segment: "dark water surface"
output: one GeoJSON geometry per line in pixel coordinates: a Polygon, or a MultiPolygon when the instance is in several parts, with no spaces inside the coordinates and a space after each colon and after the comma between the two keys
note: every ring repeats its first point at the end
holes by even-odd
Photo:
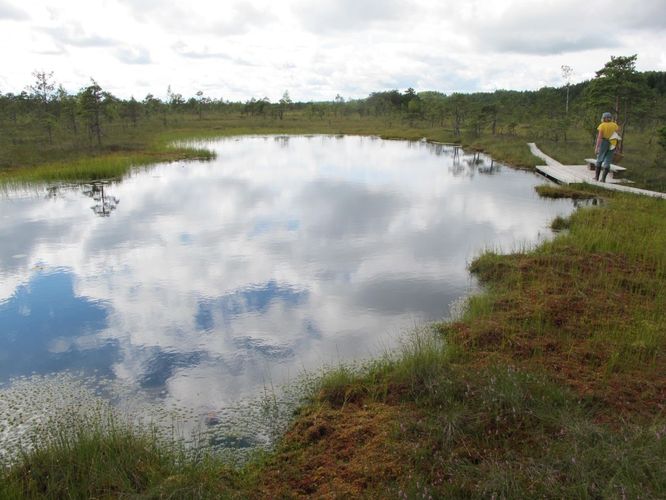
{"type": "Polygon", "coordinates": [[[535,175],[500,166],[482,156],[479,162],[447,146],[361,137],[270,137],[222,139],[204,143],[219,154],[212,162],[159,164],[113,184],[12,189],[0,195],[0,385],[8,386],[11,379],[32,374],[71,372],[122,382],[167,405],[177,403],[205,413],[261,390],[265,383],[278,384],[304,370],[344,360],[375,355],[394,345],[400,333],[414,325],[448,316],[451,303],[475,289],[465,265],[485,248],[512,250],[528,246],[551,234],[547,224],[556,216],[572,212],[572,202],[540,200],[532,188],[543,181],[535,175]]]}

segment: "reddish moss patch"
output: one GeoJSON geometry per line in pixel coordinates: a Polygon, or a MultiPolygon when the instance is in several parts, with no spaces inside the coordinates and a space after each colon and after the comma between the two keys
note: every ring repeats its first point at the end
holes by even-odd
{"type": "Polygon", "coordinates": [[[407,408],[372,402],[365,404],[351,403],[337,409],[326,405],[311,410],[297,419],[294,425],[284,438],[282,447],[262,474],[257,493],[264,498],[297,497],[333,498],[344,497],[355,497],[391,484],[406,474],[408,466],[408,451],[393,438],[397,421],[413,418],[407,408]]]}
{"type": "MultiPolygon", "coordinates": [[[[488,314],[452,326],[453,339],[476,356],[485,356],[495,352],[525,369],[544,371],[574,388],[583,396],[598,400],[612,414],[621,417],[631,414],[652,415],[659,409],[658,402],[666,400],[666,358],[656,354],[646,362],[639,354],[628,356],[629,334],[636,317],[649,316],[662,306],[654,302],[664,281],[656,277],[654,267],[646,263],[636,263],[619,254],[584,254],[571,248],[556,254],[532,255],[516,255],[498,258],[484,257],[473,267],[490,287],[493,299],[488,314]],[[620,364],[612,361],[621,356],[620,364]]],[[[657,351],[662,353],[665,337],[661,334],[657,351]]]]}

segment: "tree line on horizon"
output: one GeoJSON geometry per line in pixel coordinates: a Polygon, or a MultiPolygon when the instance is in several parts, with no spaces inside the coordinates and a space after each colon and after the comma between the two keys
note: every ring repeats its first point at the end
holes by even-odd
{"type": "MultiPolygon", "coordinates": [[[[492,92],[462,93],[455,92],[448,95],[435,91],[396,90],[373,92],[367,98],[346,100],[340,94],[330,101],[308,102],[293,102],[286,90],[279,102],[272,102],[267,98],[253,98],[241,103],[210,98],[200,91],[188,98],[168,88],[165,100],[148,93],[142,100],[118,98],[104,89],[93,79],[74,95],[56,84],[53,73],[34,71],[32,83],[20,94],[0,93],[0,143],[15,146],[30,143],[37,147],[48,147],[63,139],[85,147],[101,147],[110,128],[119,128],[129,133],[142,127],[177,127],[184,119],[203,120],[233,114],[243,118],[259,118],[267,120],[282,120],[290,113],[297,113],[309,119],[379,117],[391,123],[414,127],[448,128],[456,138],[466,134],[478,137],[483,134],[514,135],[520,132],[535,139],[544,138],[556,141],[567,141],[570,130],[584,130],[593,142],[601,112],[611,110],[625,135],[628,131],[648,132],[666,149],[666,71],[638,72],[635,67],[637,55],[613,57],[598,71],[592,80],[560,87],[544,87],[535,91],[500,90],[492,92]]],[[[563,74],[569,76],[571,68],[563,67],[563,74]]]]}

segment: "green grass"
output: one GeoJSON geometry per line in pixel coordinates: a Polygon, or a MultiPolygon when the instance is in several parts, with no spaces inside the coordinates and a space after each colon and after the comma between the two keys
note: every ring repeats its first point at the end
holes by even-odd
{"type": "Polygon", "coordinates": [[[515,167],[526,169],[533,169],[535,165],[543,163],[543,161],[531,153],[527,145],[528,138],[524,136],[512,135],[494,136],[486,134],[478,138],[465,136],[462,142],[463,146],[482,150],[493,156],[496,160],[504,162],[515,167]]]}
{"type": "Polygon", "coordinates": [[[123,421],[121,417],[105,412],[94,415],[77,415],[73,409],[65,418],[61,417],[52,422],[53,427],[39,436],[40,441],[33,450],[25,451],[14,466],[1,472],[0,499],[45,498],[55,499],[70,498],[76,499],[132,497],[161,498],[225,498],[230,490],[241,484],[241,476],[219,458],[207,452],[191,453],[176,440],[165,440],[149,429],[137,427],[123,421]]]}
{"type": "Polygon", "coordinates": [[[659,497],[665,492],[666,485],[662,473],[666,449],[655,433],[659,427],[626,426],[620,433],[589,419],[588,409],[569,391],[543,378],[504,367],[493,366],[476,372],[465,370],[451,374],[430,391],[429,404],[422,412],[421,418],[403,425],[396,437],[417,442],[419,451],[413,458],[414,478],[394,488],[408,492],[408,497],[437,497],[558,498],[642,496],[659,497]]]}
{"type": "Polygon", "coordinates": [[[561,185],[545,184],[534,187],[536,191],[541,197],[557,199],[565,198],[578,200],[585,199],[592,199],[596,197],[604,195],[605,191],[601,188],[597,188],[593,186],[587,185],[579,187],[572,185],[561,185]]]}
{"type": "Polygon", "coordinates": [[[569,228],[570,226],[570,219],[561,217],[562,216],[557,216],[551,223],[550,227],[555,231],[561,231],[569,228]]]}
{"type": "Polygon", "coordinates": [[[29,167],[6,170],[0,173],[0,183],[24,183],[70,181],[88,181],[119,178],[126,174],[134,167],[148,165],[163,161],[170,161],[178,159],[199,159],[204,160],[213,158],[214,154],[208,150],[162,146],[159,150],[140,152],[117,152],[96,156],[75,159],[67,162],[52,163],[29,167]]]}

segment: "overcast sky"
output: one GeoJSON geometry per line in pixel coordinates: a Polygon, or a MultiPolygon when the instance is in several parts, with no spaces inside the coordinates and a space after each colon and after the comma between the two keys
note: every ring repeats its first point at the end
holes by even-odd
{"type": "Polygon", "coordinates": [[[53,71],[55,80],[73,93],[94,78],[103,88],[120,97],[141,99],[149,92],[164,99],[168,85],[188,98],[200,90],[210,97],[238,100],[265,96],[274,101],[287,89],[294,100],[332,100],[338,93],[346,98],[359,98],[377,90],[403,89],[474,92],[501,89],[530,89],[563,84],[561,65],[573,67],[572,83],[588,79],[614,55],[638,54],[638,70],[666,70],[666,0],[215,0],[168,1],[164,0],[0,0],[0,93],[19,92],[31,83],[33,70],[53,71]]]}

